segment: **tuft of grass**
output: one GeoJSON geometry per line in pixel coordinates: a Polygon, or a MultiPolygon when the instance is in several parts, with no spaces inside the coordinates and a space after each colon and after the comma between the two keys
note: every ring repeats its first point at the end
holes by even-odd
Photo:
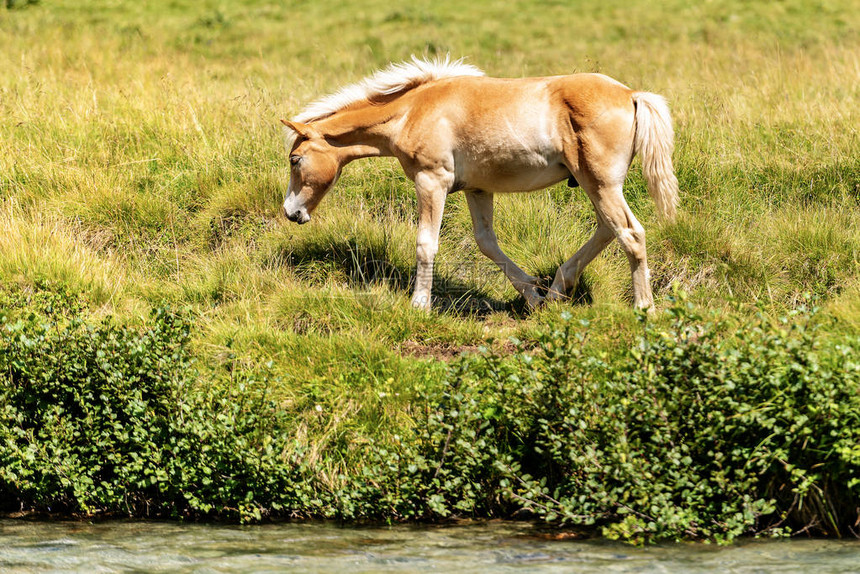
{"type": "Polygon", "coordinates": [[[62,221],[46,217],[35,216],[30,218],[22,215],[11,200],[6,200],[0,207],[0,270],[5,285],[32,285],[44,283],[64,284],[76,292],[85,293],[90,303],[97,306],[109,303],[128,295],[128,275],[119,259],[100,256],[78,238],[74,228],[62,221]]]}

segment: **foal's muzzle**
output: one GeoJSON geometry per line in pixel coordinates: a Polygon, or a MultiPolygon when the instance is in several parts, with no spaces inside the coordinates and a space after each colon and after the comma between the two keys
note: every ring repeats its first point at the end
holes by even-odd
{"type": "Polygon", "coordinates": [[[296,223],[301,224],[307,223],[310,219],[310,216],[305,209],[300,209],[292,211],[288,211],[284,206],[283,212],[287,219],[296,223]]]}

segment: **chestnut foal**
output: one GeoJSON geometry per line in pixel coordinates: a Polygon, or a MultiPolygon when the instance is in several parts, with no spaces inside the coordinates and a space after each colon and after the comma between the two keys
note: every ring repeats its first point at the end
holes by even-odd
{"type": "Polygon", "coordinates": [[[564,297],[576,284],[585,266],[615,238],[628,257],[632,275],[634,306],[645,309],[653,305],[643,228],[622,196],[622,186],[634,155],[640,154],[647,187],[661,217],[673,220],[678,199],[678,184],[672,168],[673,130],[667,105],[661,96],[632,90],[605,75],[590,74],[514,79],[488,78],[476,67],[451,60],[413,61],[394,65],[309,106],[291,121],[281,120],[287,127],[291,177],[283,209],[289,220],[305,224],[316,206],[336,182],[344,165],[356,159],[375,156],[396,156],[408,177],[414,181],[418,200],[417,271],[412,305],[430,309],[433,266],[446,196],[463,189],[471,212],[475,239],[482,253],[498,265],[531,308],[564,297]],[[570,185],[581,185],[596,210],[597,226],[593,236],[559,268],[545,297],[538,291],[536,278],[523,271],[502,252],[493,229],[493,194],[538,190],[566,179],[570,185]]]}

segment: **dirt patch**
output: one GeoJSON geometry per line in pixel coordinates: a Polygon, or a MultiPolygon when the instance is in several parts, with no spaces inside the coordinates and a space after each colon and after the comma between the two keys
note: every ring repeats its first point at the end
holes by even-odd
{"type": "MultiPolygon", "coordinates": [[[[426,344],[414,341],[406,341],[401,343],[398,349],[402,356],[409,356],[419,358],[429,358],[446,361],[446,362],[455,359],[464,353],[481,353],[481,345],[456,345],[447,343],[431,344],[426,344]]],[[[495,352],[499,352],[512,353],[516,351],[516,347],[510,341],[503,344],[492,345],[491,350],[495,352]]]]}
{"type": "Polygon", "coordinates": [[[446,361],[450,361],[456,358],[463,353],[475,353],[479,352],[479,346],[475,345],[425,344],[413,341],[405,341],[399,345],[399,351],[402,356],[410,356],[420,358],[431,358],[446,361]]]}

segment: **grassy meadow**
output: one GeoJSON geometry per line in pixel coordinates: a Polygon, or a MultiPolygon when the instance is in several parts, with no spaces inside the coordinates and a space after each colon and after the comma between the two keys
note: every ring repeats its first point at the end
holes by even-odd
{"type": "MultiPolygon", "coordinates": [[[[209,379],[230,384],[235,370],[269,374],[273,399],[296,415],[299,434],[326,477],[336,477],[356,455],[350,448],[391,439],[412,424],[414,389],[432,385],[457,353],[485,347],[505,354],[510,336],[535,346],[544,327],[566,317],[589,321],[589,340],[609,351],[628,345],[639,324],[632,310],[629,267],[621,249],[614,243],[587,268],[572,301],[528,313],[518,295],[475,245],[464,196],[448,197],[437,264],[435,310],[427,315],[408,306],[415,255],[416,202],[412,186],[393,159],[364,160],[351,164],[307,226],[292,225],[279,213],[289,176],[278,118],[289,118],[310,101],[411,54],[465,57],[490,75],[511,77],[601,71],[632,87],[665,95],[673,112],[677,137],[674,161],[682,193],[677,223],[658,223],[636,160],[624,191],[645,228],[657,310],[653,322],[669,321],[662,312],[676,284],[699,310],[732,317],[739,330],[758,312],[774,318],[811,303],[821,309],[823,339],[860,335],[860,12],[850,0],[758,2],[555,1],[547,0],[382,2],[378,0],[138,2],[42,0],[38,3],[8,2],[0,17],[0,290],[15,297],[63,288],[80,298],[93,321],[109,315],[125,325],[145,324],[152,308],[167,304],[192,316],[190,344],[197,367],[209,379]],[[334,444],[338,457],[320,454],[334,444]]],[[[545,191],[497,198],[496,231],[505,252],[531,274],[548,276],[592,234],[595,216],[582,191],[561,184],[545,191]]]]}

